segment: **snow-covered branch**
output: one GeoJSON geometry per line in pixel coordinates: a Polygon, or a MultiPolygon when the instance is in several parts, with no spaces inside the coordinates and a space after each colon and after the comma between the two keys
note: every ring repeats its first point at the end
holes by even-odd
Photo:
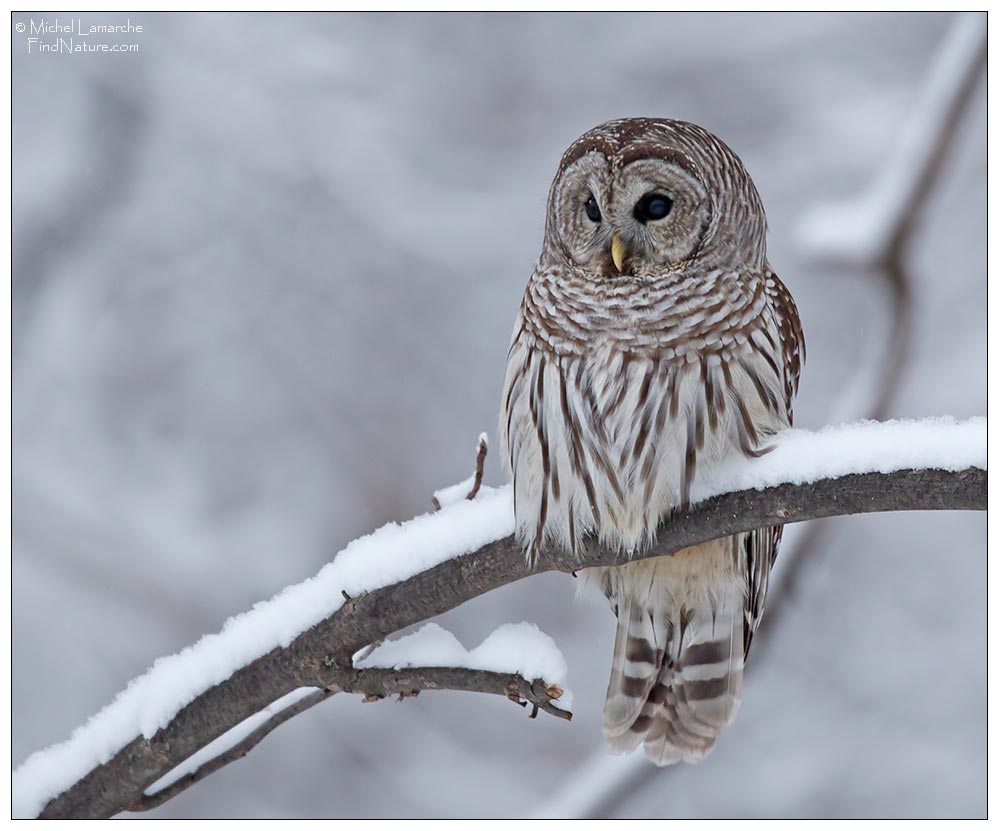
{"type": "Polygon", "coordinates": [[[427,690],[469,691],[503,696],[524,706],[531,705],[531,718],[540,710],[570,721],[572,713],[560,707],[565,691],[543,679],[528,682],[522,675],[461,667],[440,667],[428,666],[331,670],[323,676],[324,688],[302,688],[289,694],[204,747],[150,786],[125,811],[146,811],[157,807],[223,767],[243,757],[281,724],[339,692],[361,694],[366,704],[396,695],[402,700],[427,690]]]}
{"type": "MultiPolygon", "coordinates": [[[[33,755],[13,774],[14,814],[21,816],[108,816],[133,807],[142,809],[204,777],[194,765],[176,768],[204,749],[202,769],[209,772],[244,754],[279,722],[338,691],[378,697],[427,689],[462,689],[504,694],[560,715],[563,699],[556,648],[531,627],[504,627],[473,651],[437,637],[429,650],[424,639],[415,650],[389,643],[360,659],[359,651],[406,627],[436,616],[481,594],[531,574],[512,535],[513,518],[509,489],[482,488],[475,501],[462,500],[402,525],[390,525],[349,545],[315,577],[230,620],[220,634],[208,636],[183,652],[160,660],[64,743],[33,755]]],[[[704,501],[664,522],[655,545],[633,557],[664,556],[691,545],[744,530],[819,517],[890,510],[983,510],[986,506],[986,422],[981,418],[959,423],[943,419],[912,422],[865,423],[815,432],[789,431],[779,438],[773,451],[760,459],[736,464],[694,496],[704,501]]],[[[561,555],[544,557],[537,570],[571,570],[620,562],[623,555],[592,544],[577,560],[561,555]]]]}

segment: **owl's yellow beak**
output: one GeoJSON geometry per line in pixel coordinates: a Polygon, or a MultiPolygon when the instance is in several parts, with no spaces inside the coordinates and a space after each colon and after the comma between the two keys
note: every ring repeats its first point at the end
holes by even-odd
{"type": "Polygon", "coordinates": [[[627,246],[616,231],[612,233],[611,252],[613,262],[618,272],[621,273],[624,262],[629,252],[627,246]]]}

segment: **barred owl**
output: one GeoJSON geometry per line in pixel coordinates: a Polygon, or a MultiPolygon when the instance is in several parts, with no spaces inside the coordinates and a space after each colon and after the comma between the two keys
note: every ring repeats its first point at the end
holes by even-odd
{"type": "MultiPolygon", "coordinates": [[[[500,430],[513,484],[517,536],[532,564],[547,545],[578,552],[588,536],[627,554],[650,544],[666,514],[689,503],[692,482],[709,485],[727,459],[765,454],[768,438],[789,424],[805,345],[794,300],[766,262],[766,217],[756,189],[739,158],[718,138],[692,123],[636,118],[606,122],[583,135],[565,151],[549,194],[543,249],[527,285],[514,329],[503,392],[500,430]]],[[[696,762],[711,750],[722,728],[733,720],[740,700],[744,662],[760,620],[782,527],[770,527],[685,549],[673,555],[583,571],[582,576],[605,593],[618,622],[603,719],[603,734],[614,752],[630,752],[642,745],[654,763],[696,762]]]]}

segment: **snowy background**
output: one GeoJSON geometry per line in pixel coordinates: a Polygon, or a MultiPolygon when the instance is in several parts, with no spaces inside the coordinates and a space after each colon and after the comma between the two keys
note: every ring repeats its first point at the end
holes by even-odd
{"type": "MultiPolygon", "coordinates": [[[[768,209],[771,261],[798,301],[808,342],[796,422],[811,429],[830,422],[887,324],[888,308],[877,278],[815,265],[798,241],[798,220],[810,206],[862,190],[892,155],[952,20],[950,15],[257,16],[132,14],[139,54],[28,55],[23,36],[13,36],[14,267],[13,764],[68,734],[160,655],[176,651],[257,601],[313,574],[346,542],[382,524],[424,512],[435,489],[468,475],[479,431],[494,433],[503,366],[515,308],[540,245],[547,187],[564,146],[595,123],[624,114],[693,119],[722,136],[747,163],[768,209]]],[[[969,514],[907,514],[830,520],[772,629],[764,625],[750,661],[740,718],[703,765],[624,777],[596,809],[609,816],[980,816],[985,814],[985,516],[969,514]]],[[[284,725],[249,755],[159,809],[151,816],[520,816],[545,810],[568,783],[620,767],[603,759],[599,723],[614,626],[606,607],[576,603],[571,577],[545,575],[499,590],[444,616],[441,622],[472,646],[503,623],[530,620],[555,638],[568,659],[575,720],[536,719],[501,699],[450,692],[370,705],[340,695],[284,725]]],[[[913,283],[914,339],[888,415],[966,417],[985,413],[985,91],[980,81],[907,258],[913,283]]],[[[495,453],[487,463],[487,482],[502,481],[495,453]]],[[[84,22],[125,22],[109,13],[84,22]]]]}

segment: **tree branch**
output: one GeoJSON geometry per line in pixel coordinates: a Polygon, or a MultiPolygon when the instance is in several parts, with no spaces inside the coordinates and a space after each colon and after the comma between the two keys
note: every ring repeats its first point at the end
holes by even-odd
{"type": "MultiPolygon", "coordinates": [[[[448,679],[437,689],[466,689],[507,694],[513,683],[518,696],[552,713],[554,696],[519,678],[459,669],[425,670],[356,670],[351,665],[351,656],[363,647],[405,627],[440,614],[486,592],[530,575],[520,548],[510,536],[400,581],[347,601],[336,612],[298,636],[288,647],[275,649],[235,672],[226,680],[206,690],[178,712],[171,722],[148,740],[138,736],[105,763],[91,771],[45,806],[41,817],[106,817],[142,803],[144,791],[185,759],[227,731],[295,689],[311,686],[387,695],[419,689],[418,681],[448,679]]],[[[931,469],[847,475],[801,485],[789,484],[716,496],[668,519],[661,528],[657,544],[629,559],[669,555],[686,547],[742,531],[819,517],[893,510],[985,510],[988,473],[974,467],[955,473],[931,469]]],[[[628,557],[593,544],[575,560],[565,555],[543,557],[536,571],[571,571],[591,566],[620,564],[628,557]]]]}
{"type": "Polygon", "coordinates": [[[317,690],[294,704],[281,710],[232,747],[207,761],[188,774],[169,785],[151,794],[142,794],[136,802],[126,809],[132,812],[139,812],[151,810],[171,799],[214,772],[244,756],[277,727],[292,717],[301,713],[329,697],[335,691],[329,690],[317,690]]]}
{"type": "Polygon", "coordinates": [[[553,704],[564,692],[541,679],[530,682],[518,674],[492,672],[456,667],[421,667],[398,669],[372,668],[357,670],[337,670],[329,672],[326,689],[318,689],[291,705],[280,710],[229,749],[212,758],[178,780],[151,794],[144,794],[126,810],[133,812],[143,812],[158,807],[218,770],[243,757],[281,724],[339,692],[364,694],[366,702],[377,701],[398,693],[400,701],[426,690],[467,691],[501,695],[523,706],[532,705],[532,719],[540,709],[564,720],[571,720],[572,713],[553,704]]]}

